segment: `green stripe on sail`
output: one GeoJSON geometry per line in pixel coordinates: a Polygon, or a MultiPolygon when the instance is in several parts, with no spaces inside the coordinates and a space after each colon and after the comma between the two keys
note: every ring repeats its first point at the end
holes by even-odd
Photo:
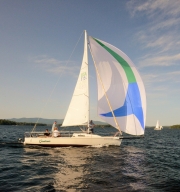
{"type": "Polygon", "coordinates": [[[137,81],[136,80],[133,72],[130,66],[122,57],[112,50],[98,40],[94,38],[93,39],[105,49],[118,61],[123,68],[126,74],[128,81],[128,83],[132,83],[137,81]]]}

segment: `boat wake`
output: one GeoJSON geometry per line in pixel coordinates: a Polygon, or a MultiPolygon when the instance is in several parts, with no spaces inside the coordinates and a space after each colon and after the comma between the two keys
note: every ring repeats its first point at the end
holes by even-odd
{"type": "Polygon", "coordinates": [[[109,145],[107,144],[100,144],[96,145],[88,146],[88,148],[96,148],[109,147],[109,145]]]}

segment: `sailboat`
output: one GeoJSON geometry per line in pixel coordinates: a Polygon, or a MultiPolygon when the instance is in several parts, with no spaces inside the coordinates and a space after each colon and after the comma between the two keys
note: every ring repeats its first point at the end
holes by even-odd
{"type": "Polygon", "coordinates": [[[85,30],[84,48],[84,52],[80,71],[71,101],[62,125],[62,127],[81,126],[85,126],[89,129],[90,114],[89,105],[89,85],[88,62],[88,45],[94,64],[97,78],[98,98],[98,114],[102,120],[117,129],[117,134],[110,136],[104,136],[83,130],[75,132],[61,132],[61,137],[53,138],[55,137],[44,137],[39,133],[33,132],[25,134],[24,144],[32,145],[51,146],[49,147],[82,146],[111,145],[120,146],[123,137],[121,132],[124,132],[128,134],[137,136],[144,135],[146,114],[146,97],[144,85],[138,72],[133,63],[127,55],[117,48],[110,44],[96,38],[87,35],[85,30]]]}
{"type": "Polygon", "coordinates": [[[159,123],[158,119],[155,127],[154,130],[162,130],[163,128],[159,123]]]}

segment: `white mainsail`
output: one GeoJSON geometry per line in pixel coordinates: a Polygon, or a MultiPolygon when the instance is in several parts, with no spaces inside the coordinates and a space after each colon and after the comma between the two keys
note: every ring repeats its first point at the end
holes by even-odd
{"type": "Polygon", "coordinates": [[[157,119],[156,128],[160,128],[159,123],[159,121],[157,119]]]}
{"type": "Polygon", "coordinates": [[[85,30],[84,49],[84,53],[81,67],[78,79],[76,85],[70,104],[64,120],[62,126],[68,126],[83,125],[87,125],[89,121],[89,96],[88,69],[88,59],[87,40],[87,34],[85,30]]]}
{"type": "Polygon", "coordinates": [[[120,130],[126,133],[134,135],[143,135],[145,128],[146,106],[146,100],[145,89],[141,78],[133,63],[125,53],[113,46],[105,42],[95,38],[89,37],[91,52],[95,65],[97,69],[98,95],[98,114],[102,119],[116,128],[119,129],[116,124],[114,120],[114,115],[120,127],[120,130]],[[107,97],[108,97],[109,102],[107,102],[107,97]],[[108,105],[110,101],[111,106],[108,105]],[[112,113],[111,108],[113,111],[112,113]]]}

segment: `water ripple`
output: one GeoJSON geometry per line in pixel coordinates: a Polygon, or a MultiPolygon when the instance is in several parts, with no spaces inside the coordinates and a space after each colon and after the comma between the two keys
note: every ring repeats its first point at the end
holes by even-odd
{"type": "MultiPolygon", "coordinates": [[[[0,146],[0,191],[72,191],[139,191],[148,192],[155,191],[159,192],[164,191],[180,191],[180,160],[179,156],[180,152],[180,145],[179,141],[180,135],[180,130],[176,130],[164,129],[158,132],[151,129],[146,129],[146,134],[144,139],[132,140],[124,140],[120,147],[93,147],[75,148],[71,147],[63,148],[22,147],[14,147],[10,145],[2,144],[0,146]]],[[[22,136],[25,131],[29,131],[30,127],[16,127],[17,132],[14,131],[15,128],[11,126],[0,126],[2,134],[0,137],[0,142],[14,141],[18,138],[22,136]]]]}

